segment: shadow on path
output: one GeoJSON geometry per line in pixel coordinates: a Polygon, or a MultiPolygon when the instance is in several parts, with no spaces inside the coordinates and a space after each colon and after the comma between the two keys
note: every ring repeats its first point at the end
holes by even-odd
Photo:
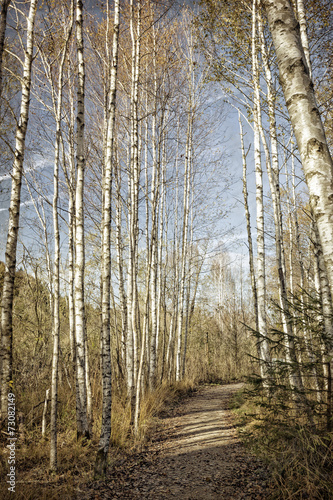
{"type": "Polygon", "coordinates": [[[163,419],[163,428],[155,435],[147,453],[141,453],[134,456],[131,463],[114,467],[110,474],[108,481],[99,487],[95,494],[89,497],[101,500],[108,498],[115,499],[165,500],[169,499],[184,500],[238,500],[242,499],[257,500],[269,498],[267,487],[268,474],[264,466],[245,450],[237,435],[229,405],[229,400],[234,393],[241,388],[242,384],[206,386],[193,396],[182,402],[177,415],[163,419]]]}

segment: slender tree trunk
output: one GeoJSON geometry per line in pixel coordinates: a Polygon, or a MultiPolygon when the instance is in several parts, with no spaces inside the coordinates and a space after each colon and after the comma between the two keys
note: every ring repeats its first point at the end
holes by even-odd
{"type": "Polygon", "coordinates": [[[141,346],[139,363],[138,372],[136,383],[135,407],[134,422],[134,433],[137,437],[139,433],[139,420],[140,412],[141,394],[143,382],[143,376],[144,358],[148,355],[147,348],[147,344],[149,325],[149,313],[150,291],[150,284],[152,267],[151,265],[152,261],[152,257],[153,247],[151,242],[150,246],[148,240],[147,253],[146,284],[146,289],[145,306],[143,327],[142,331],[141,346]]]}
{"type": "Polygon", "coordinates": [[[92,432],[93,422],[92,399],[92,392],[90,372],[89,355],[89,351],[87,333],[85,326],[85,379],[86,383],[87,401],[87,422],[88,426],[89,436],[91,436],[92,432]]]}
{"type": "Polygon", "coordinates": [[[46,392],[44,403],[42,418],[42,438],[45,438],[46,436],[46,421],[47,415],[48,403],[50,399],[50,389],[47,389],[46,392]]]}
{"type": "Polygon", "coordinates": [[[113,49],[111,66],[110,93],[110,106],[107,127],[107,133],[105,163],[104,168],[103,191],[102,254],[102,349],[101,353],[102,361],[102,390],[103,396],[102,425],[99,446],[96,459],[95,468],[95,476],[105,476],[107,464],[107,457],[111,432],[111,333],[110,301],[111,283],[111,199],[112,177],[112,157],[113,151],[117,79],[118,55],[119,24],[119,0],[115,0],[114,20],[113,49]]]}
{"type": "Polygon", "coordinates": [[[69,225],[68,232],[68,257],[69,261],[68,268],[69,290],[69,328],[71,353],[72,369],[74,377],[76,378],[76,346],[75,323],[75,303],[74,294],[75,266],[75,252],[74,248],[75,236],[75,195],[76,189],[75,166],[74,135],[75,118],[74,115],[74,103],[71,98],[70,109],[70,121],[69,144],[69,182],[68,189],[69,193],[68,212],[68,221],[69,225]]]}
{"type": "Polygon", "coordinates": [[[121,227],[122,217],[121,181],[120,167],[117,161],[115,163],[116,194],[116,243],[117,261],[119,284],[119,295],[122,321],[121,338],[121,352],[122,370],[126,365],[126,349],[127,327],[127,309],[125,288],[124,281],[123,243],[121,227]]]}
{"type": "MultiPolygon", "coordinates": [[[[255,316],[255,328],[258,333],[259,328],[258,323],[258,306],[257,289],[255,273],[254,266],[253,247],[251,230],[251,226],[250,213],[248,203],[247,176],[247,168],[246,155],[244,145],[244,137],[242,124],[240,114],[239,112],[240,135],[241,141],[241,145],[243,168],[243,189],[244,203],[245,213],[247,225],[247,233],[249,256],[249,264],[251,280],[251,284],[254,304],[255,316]]],[[[259,346],[257,343],[259,359],[260,361],[260,351],[259,346]]]]}
{"type": "Polygon", "coordinates": [[[23,70],[20,116],[16,133],[15,142],[15,155],[12,174],[11,198],[9,212],[9,223],[5,257],[5,269],[1,309],[1,349],[2,353],[1,364],[1,417],[5,418],[7,411],[7,394],[12,383],[12,323],[13,301],[14,286],[16,262],[17,242],[19,226],[21,188],[25,148],[25,141],[29,116],[30,93],[31,83],[31,69],[33,57],[34,39],[34,27],[37,4],[37,0],[31,0],[29,14],[27,21],[27,38],[23,70]]]}
{"type": "Polygon", "coordinates": [[[137,341],[138,337],[137,324],[138,299],[137,288],[138,252],[138,204],[140,171],[139,152],[139,137],[138,102],[138,90],[140,66],[140,47],[141,25],[141,2],[139,0],[135,9],[133,0],[131,0],[131,10],[130,27],[132,43],[132,78],[131,101],[131,137],[129,199],[129,255],[128,278],[128,328],[127,351],[127,357],[128,393],[131,404],[131,417],[133,422],[135,410],[135,384],[137,376],[136,370],[137,366],[137,341]],[[135,17],[137,17],[136,28],[135,27],[135,17]]]}
{"type": "Polygon", "coordinates": [[[57,422],[58,378],[60,327],[60,236],[58,206],[59,200],[59,169],[61,138],[61,123],[63,92],[63,74],[71,31],[73,21],[72,17],[66,37],[66,42],[63,51],[59,68],[59,72],[57,89],[57,96],[56,98],[51,73],[51,69],[49,66],[49,73],[51,82],[55,116],[56,126],[54,169],[54,184],[53,207],[54,250],[53,289],[54,296],[53,303],[53,346],[52,369],[51,396],[51,427],[50,450],[50,469],[54,471],[57,469],[57,422]]]}
{"type": "MultiPolygon", "coordinates": [[[[313,239],[314,251],[318,267],[320,292],[323,317],[324,322],[325,336],[326,338],[324,342],[321,341],[321,348],[324,359],[324,365],[325,387],[328,389],[330,373],[332,372],[333,366],[333,351],[332,347],[333,333],[333,313],[332,298],[327,276],[325,263],[323,258],[323,254],[319,239],[318,230],[314,221],[313,228],[313,239]]],[[[328,397],[329,399],[329,392],[328,397]]]]}
{"type": "Polygon", "coordinates": [[[75,273],[75,324],[76,346],[76,372],[79,396],[77,409],[77,438],[89,438],[89,432],[87,414],[87,398],[85,348],[85,312],[84,289],[85,257],[84,228],[84,179],[85,161],[84,138],[85,114],[85,70],[83,54],[83,5],[82,0],[76,0],[76,35],[78,66],[77,103],[77,150],[76,155],[77,175],[75,205],[75,246],[76,250],[75,273]]]}
{"type": "MultiPolygon", "coordinates": [[[[156,347],[157,357],[158,355],[160,342],[161,320],[162,298],[165,292],[165,285],[164,281],[165,277],[165,267],[163,264],[163,246],[164,242],[163,237],[164,215],[166,204],[165,182],[166,168],[166,146],[165,133],[161,132],[160,141],[160,151],[162,151],[162,161],[158,161],[161,163],[160,202],[159,215],[160,223],[158,241],[159,239],[158,256],[158,266],[157,287],[158,291],[157,302],[157,328],[156,347]]],[[[162,361],[158,364],[162,367],[161,374],[163,370],[164,356],[164,342],[163,345],[162,361]]],[[[161,123],[161,130],[164,128],[164,121],[162,118],[161,123]]]]}
{"type": "Polygon", "coordinates": [[[2,75],[2,63],[4,46],[7,21],[7,16],[8,8],[10,4],[11,0],[2,0],[1,3],[0,26],[0,108],[1,106],[1,102],[3,86],[2,75]]]}
{"type": "Polygon", "coordinates": [[[151,333],[149,379],[150,387],[154,388],[156,381],[156,371],[157,355],[156,351],[157,329],[157,279],[158,257],[158,244],[157,240],[158,234],[158,223],[157,216],[159,196],[159,171],[157,145],[157,122],[156,118],[157,112],[157,97],[156,62],[156,40],[155,31],[153,26],[153,61],[154,95],[154,107],[152,119],[152,150],[153,162],[151,188],[151,203],[152,211],[151,234],[151,282],[150,280],[151,291],[150,295],[151,301],[151,333]]]}
{"type": "Polygon", "coordinates": [[[172,302],[172,310],[169,331],[169,335],[166,356],[166,365],[168,372],[170,382],[172,377],[174,377],[174,358],[175,348],[174,350],[175,333],[177,330],[177,323],[179,303],[178,296],[179,298],[179,249],[178,226],[178,207],[179,185],[179,172],[178,161],[179,153],[180,131],[180,121],[178,117],[177,132],[177,141],[175,165],[175,198],[174,221],[174,226],[172,248],[172,261],[173,263],[172,268],[174,272],[174,280],[175,286],[173,287],[172,302]]]}
{"type": "Polygon", "coordinates": [[[60,316],[59,313],[60,289],[60,239],[58,213],[58,194],[59,172],[59,145],[60,123],[60,118],[57,124],[54,175],[53,217],[54,235],[54,257],[53,288],[54,295],[53,306],[53,345],[52,368],[51,395],[51,428],[50,451],[50,469],[54,471],[57,469],[57,410],[58,388],[58,375],[59,353],[60,316]]]}
{"type": "Polygon", "coordinates": [[[311,66],[309,46],[307,32],[306,20],[304,4],[303,0],[296,0],[297,2],[297,14],[300,30],[300,32],[301,40],[308,68],[310,78],[312,78],[312,70],[311,66]]]}
{"type": "Polygon", "coordinates": [[[263,200],[263,185],[261,161],[259,115],[260,105],[259,82],[259,74],[256,35],[256,16],[257,0],[253,0],[252,38],[252,66],[254,86],[254,102],[253,113],[255,170],[256,180],[256,195],[257,217],[257,285],[258,307],[258,327],[259,343],[261,355],[260,357],[261,361],[260,365],[261,373],[265,386],[268,386],[268,375],[267,371],[270,358],[267,336],[266,305],[266,288],[265,265],[264,219],[263,200]]]}
{"type": "MultiPolygon", "coordinates": [[[[188,339],[189,328],[190,324],[191,308],[191,284],[193,260],[193,217],[194,195],[194,173],[192,170],[191,173],[189,186],[191,193],[191,205],[190,230],[189,253],[187,267],[186,305],[185,320],[184,343],[183,348],[182,371],[182,378],[186,377],[185,376],[186,368],[186,359],[188,339]]],[[[195,285],[194,297],[195,301],[196,286],[195,285]]]]}
{"type": "Polygon", "coordinates": [[[186,280],[186,262],[188,247],[187,240],[188,242],[188,230],[189,208],[189,191],[192,160],[191,156],[192,152],[192,124],[193,118],[192,116],[193,110],[190,102],[188,113],[188,122],[186,148],[185,159],[184,186],[183,205],[183,219],[182,242],[181,268],[180,289],[180,299],[178,315],[178,321],[176,367],[176,381],[180,381],[181,377],[182,345],[182,333],[184,322],[185,296],[186,280]]]}
{"type": "Polygon", "coordinates": [[[151,308],[152,326],[150,350],[150,368],[149,372],[150,378],[149,380],[151,389],[155,387],[157,380],[156,376],[159,332],[159,298],[158,278],[160,271],[158,236],[158,216],[163,217],[159,212],[159,205],[161,198],[160,192],[161,188],[161,153],[163,146],[163,134],[165,106],[163,102],[159,123],[157,123],[157,116],[158,106],[157,95],[158,89],[157,85],[156,60],[157,56],[155,27],[153,25],[153,57],[154,79],[154,109],[152,123],[153,170],[151,188],[152,222],[151,237],[152,243],[151,298],[151,308]]]}

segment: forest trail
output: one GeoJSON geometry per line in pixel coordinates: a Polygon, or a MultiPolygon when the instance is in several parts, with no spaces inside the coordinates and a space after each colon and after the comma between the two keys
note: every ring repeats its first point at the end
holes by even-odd
{"type": "Polygon", "coordinates": [[[247,452],[238,437],[234,422],[234,418],[229,408],[229,401],[233,394],[242,387],[242,383],[229,385],[205,386],[193,395],[185,399],[164,418],[161,428],[156,431],[146,451],[135,455],[129,460],[115,464],[106,482],[94,485],[94,492],[88,498],[103,500],[107,498],[116,499],[162,500],[167,499],[198,500],[268,499],[267,472],[264,466],[253,456],[247,452]]]}

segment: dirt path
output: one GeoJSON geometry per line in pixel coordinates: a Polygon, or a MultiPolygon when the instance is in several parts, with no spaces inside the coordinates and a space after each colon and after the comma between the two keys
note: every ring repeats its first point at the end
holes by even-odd
{"type": "Polygon", "coordinates": [[[240,388],[242,384],[219,386],[206,386],[180,404],[174,412],[163,420],[163,426],[152,441],[147,452],[137,454],[129,461],[115,465],[106,483],[95,485],[95,492],[90,498],[101,499],[139,499],[146,500],[179,499],[184,500],[237,499],[268,499],[268,490],[266,490],[267,473],[263,465],[252,456],[247,453],[238,438],[233,422],[233,417],[228,407],[230,397],[240,388]]]}

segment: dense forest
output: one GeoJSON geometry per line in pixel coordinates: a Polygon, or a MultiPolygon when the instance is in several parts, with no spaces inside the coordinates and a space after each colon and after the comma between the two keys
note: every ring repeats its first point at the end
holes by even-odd
{"type": "Polygon", "coordinates": [[[33,480],[53,484],[106,478],[118,449],[130,450],[142,445],[164,404],[202,383],[245,382],[234,403],[248,446],[267,462],[275,489],[275,498],[332,498],[333,245],[333,118],[332,1],[326,0],[204,0],[182,4],[177,0],[119,0],[99,2],[84,0],[1,0],[0,27],[0,224],[2,240],[0,268],[1,334],[0,384],[1,498],[80,498],[60,489],[56,495],[38,489],[33,480]],[[234,240],[247,248],[246,260],[230,242],[234,240]],[[242,209],[234,215],[231,191],[242,209]],[[28,488],[24,494],[18,480],[23,474],[28,488]]]}

